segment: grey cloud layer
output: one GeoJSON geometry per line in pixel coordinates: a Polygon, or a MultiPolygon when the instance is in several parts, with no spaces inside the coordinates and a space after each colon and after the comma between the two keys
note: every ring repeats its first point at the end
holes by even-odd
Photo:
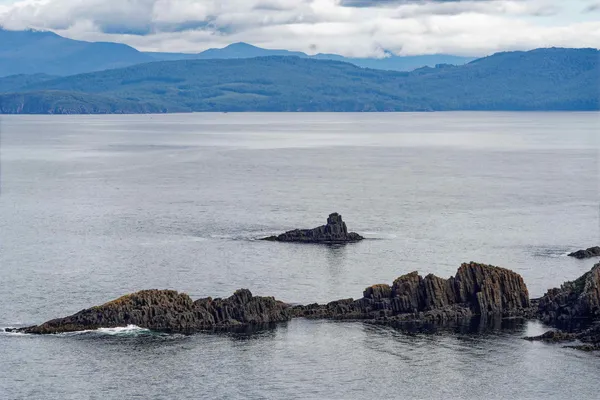
{"type": "MultiPolygon", "coordinates": [[[[347,7],[356,7],[360,8],[371,7],[391,7],[399,5],[412,4],[437,3],[455,3],[462,2],[465,0],[340,0],[340,5],[347,7]]],[[[488,0],[471,0],[472,2],[479,1],[490,1],[488,0]]]]}
{"type": "MultiPolygon", "coordinates": [[[[448,53],[478,55],[504,50],[549,46],[594,47],[600,42],[600,22],[592,20],[570,21],[552,20],[564,10],[564,2],[557,0],[263,0],[85,0],[21,0],[14,4],[0,7],[0,24],[10,29],[36,28],[53,30],[66,36],[79,39],[120,41],[147,50],[176,51],[197,51],[238,41],[244,41],[272,48],[285,48],[310,52],[332,52],[352,56],[382,56],[385,50],[403,54],[448,53]]],[[[579,3],[579,16],[584,8],[594,6],[595,1],[569,0],[579,3]]]]}
{"type": "Polygon", "coordinates": [[[584,12],[596,12],[600,11],[600,2],[592,4],[591,4],[584,9],[584,12]]]}

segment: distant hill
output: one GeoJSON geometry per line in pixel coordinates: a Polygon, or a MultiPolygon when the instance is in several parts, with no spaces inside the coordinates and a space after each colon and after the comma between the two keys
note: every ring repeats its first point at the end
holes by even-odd
{"type": "Polygon", "coordinates": [[[41,91],[35,92],[0,94],[0,114],[41,114],[103,114],[126,113],[130,114],[141,113],[158,113],[165,112],[159,106],[142,102],[116,98],[101,95],[77,92],[61,91],[41,91]]]}
{"type": "Polygon", "coordinates": [[[97,71],[114,68],[119,68],[136,64],[154,61],[152,56],[142,53],[131,47],[123,44],[102,42],[87,42],[68,39],[51,32],[46,32],[30,30],[24,31],[12,31],[0,29],[0,76],[7,76],[15,74],[35,74],[42,73],[52,75],[71,75],[86,72],[97,71]]]}
{"type": "MultiPolygon", "coordinates": [[[[303,58],[310,58],[306,53],[283,50],[269,50],[243,43],[235,43],[222,49],[210,49],[197,54],[177,53],[144,53],[124,44],[105,42],[88,42],[68,39],[51,32],[30,30],[20,31],[5,30],[0,28],[0,77],[16,74],[44,74],[64,76],[124,67],[147,62],[198,59],[227,59],[272,56],[295,56],[303,58]]],[[[343,61],[364,67],[394,70],[410,70],[425,66],[434,66],[441,63],[464,64],[473,58],[440,55],[405,57],[392,56],[380,59],[360,58],[348,58],[331,54],[319,54],[311,58],[343,61]]]]}
{"type": "MultiPolygon", "coordinates": [[[[460,66],[440,65],[435,68],[421,68],[412,72],[399,72],[364,69],[344,62],[282,56],[241,59],[223,59],[158,62],[55,79],[25,82],[11,93],[0,94],[0,113],[156,112],[225,111],[421,111],[456,110],[600,110],[599,51],[594,49],[566,49],[552,48],[521,52],[500,53],[460,66]]],[[[0,79],[0,89],[10,79],[14,88],[15,77],[0,79]]]]}
{"type": "Polygon", "coordinates": [[[59,76],[49,75],[40,73],[38,74],[25,74],[13,75],[6,77],[0,77],[0,93],[5,93],[18,91],[20,88],[50,80],[59,78],[59,76]]]}
{"type": "Polygon", "coordinates": [[[410,71],[421,67],[428,66],[433,67],[439,64],[444,64],[463,65],[473,60],[474,58],[446,55],[395,56],[391,54],[384,58],[349,58],[334,54],[317,54],[311,57],[305,53],[285,50],[271,50],[258,47],[245,43],[235,43],[220,49],[209,49],[198,54],[176,53],[145,53],[152,56],[158,61],[181,60],[188,59],[225,59],[246,58],[276,56],[294,56],[302,58],[311,58],[321,60],[330,60],[346,62],[362,67],[376,69],[402,71],[410,71]]]}
{"type": "Polygon", "coordinates": [[[294,56],[304,58],[310,57],[302,52],[296,52],[285,50],[275,50],[265,49],[245,43],[234,43],[222,48],[212,48],[196,54],[186,53],[172,53],[150,52],[144,53],[153,57],[155,61],[168,61],[181,60],[204,59],[237,59],[261,57],[276,56],[294,56]]]}

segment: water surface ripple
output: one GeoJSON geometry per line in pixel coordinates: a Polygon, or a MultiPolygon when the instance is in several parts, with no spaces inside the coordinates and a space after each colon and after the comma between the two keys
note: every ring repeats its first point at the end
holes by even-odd
{"type": "MultiPolygon", "coordinates": [[[[598,192],[599,113],[271,114],[226,114],[152,115],[148,116],[15,116],[2,119],[0,231],[0,327],[20,326],[42,322],[140,289],[167,288],[188,292],[193,298],[226,296],[239,287],[294,303],[321,302],[361,295],[366,285],[393,281],[397,276],[416,270],[448,278],[462,262],[473,260],[507,267],[523,274],[533,297],[590,269],[595,261],[566,258],[566,252],[599,243],[598,192]],[[348,246],[311,246],[263,242],[254,239],[298,227],[317,227],[333,211],[341,212],[351,229],[371,239],[348,246]]],[[[202,334],[191,336],[154,334],[134,327],[47,337],[0,333],[0,397],[10,399],[166,399],[342,399],[387,398],[460,399],[597,399],[598,356],[556,346],[519,340],[522,336],[542,333],[546,328],[537,322],[519,323],[482,332],[459,330],[432,333],[409,333],[360,323],[297,320],[254,333],[202,334]]]]}

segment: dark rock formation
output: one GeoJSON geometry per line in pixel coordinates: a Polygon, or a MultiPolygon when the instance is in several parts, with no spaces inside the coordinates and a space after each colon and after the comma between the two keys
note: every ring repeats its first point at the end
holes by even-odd
{"type": "Polygon", "coordinates": [[[529,316],[531,312],[527,288],[521,276],[509,270],[482,264],[470,263],[461,265],[455,277],[443,279],[430,274],[424,278],[415,272],[402,276],[395,280],[392,286],[384,284],[371,286],[364,291],[363,298],[356,300],[350,299],[335,301],[325,305],[314,304],[306,306],[297,306],[292,309],[293,315],[311,318],[352,319],[370,320],[391,325],[402,322],[419,321],[426,323],[444,323],[454,320],[463,320],[478,315],[507,317],[518,316],[529,316]]]}
{"type": "Polygon", "coordinates": [[[566,282],[559,288],[550,289],[539,301],[538,310],[539,317],[543,322],[553,325],[570,324],[579,319],[586,319],[591,320],[600,319],[600,263],[594,266],[591,270],[576,280],[571,282],[566,282]]]}
{"type": "Polygon", "coordinates": [[[165,332],[189,333],[212,329],[224,329],[244,325],[254,325],[285,321],[291,318],[289,307],[271,297],[254,297],[249,290],[243,289],[226,299],[217,299],[207,298],[194,301],[186,294],[168,290],[147,290],[128,295],[102,305],[83,310],[71,316],[52,320],[38,326],[18,329],[20,333],[49,334],[106,328],[123,327],[131,324],[148,329],[165,332]]]}
{"type": "Polygon", "coordinates": [[[574,257],[578,259],[584,259],[596,257],[600,257],[600,246],[595,246],[597,247],[592,247],[585,250],[580,250],[569,254],[570,257],[574,257]]]}
{"type": "Polygon", "coordinates": [[[600,350],[600,263],[594,266],[591,270],[576,280],[564,283],[561,287],[549,290],[538,302],[537,316],[545,323],[560,328],[566,331],[551,331],[536,337],[528,337],[524,339],[534,341],[557,342],[573,341],[577,340],[584,343],[584,345],[570,347],[587,351],[593,351],[600,350]]]}
{"type": "Polygon", "coordinates": [[[264,238],[263,240],[285,242],[317,243],[330,244],[338,244],[361,241],[365,238],[353,232],[349,232],[345,223],[342,219],[342,216],[337,213],[333,213],[328,217],[327,224],[313,229],[299,229],[287,232],[281,235],[264,238]]]}
{"type": "Polygon", "coordinates": [[[52,320],[40,325],[12,330],[25,333],[48,334],[105,328],[123,327],[131,324],[154,331],[189,333],[205,330],[228,329],[244,326],[255,326],[288,320],[294,317],[365,320],[372,323],[399,326],[404,323],[446,324],[452,322],[469,320],[474,316],[496,318],[529,315],[530,306],[527,289],[521,277],[512,271],[487,265],[471,263],[461,265],[455,277],[443,279],[430,274],[424,278],[415,272],[400,277],[391,285],[375,285],[365,289],[362,300],[338,300],[325,305],[289,306],[270,297],[255,297],[246,289],[236,291],[234,295],[226,299],[216,299],[208,298],[192,301],[188,295],[168,290],[149,290],[127,295],[103,305],[80,311],[72,316],[52,320]]]}

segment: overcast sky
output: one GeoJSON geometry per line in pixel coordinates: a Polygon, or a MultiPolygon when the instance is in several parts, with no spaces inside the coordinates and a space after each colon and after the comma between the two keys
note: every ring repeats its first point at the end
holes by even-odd
{"type": "Polygon", "coordinates": [[[268,48],[280,48],[304,51],[311,54],[322,52],[354,56],[382,56],[384,50],[403,55],[442,53],[478,56],[506,50],[524,50],[541,47],[600,47],[600,0],[100,0],[0,0],[0,25],[8,29],[46,29],[74,39],[123,42],[144,51],[172,51],[198,52],[211,47],[222,47],[230,43],[242,41],[268,48]]]}

